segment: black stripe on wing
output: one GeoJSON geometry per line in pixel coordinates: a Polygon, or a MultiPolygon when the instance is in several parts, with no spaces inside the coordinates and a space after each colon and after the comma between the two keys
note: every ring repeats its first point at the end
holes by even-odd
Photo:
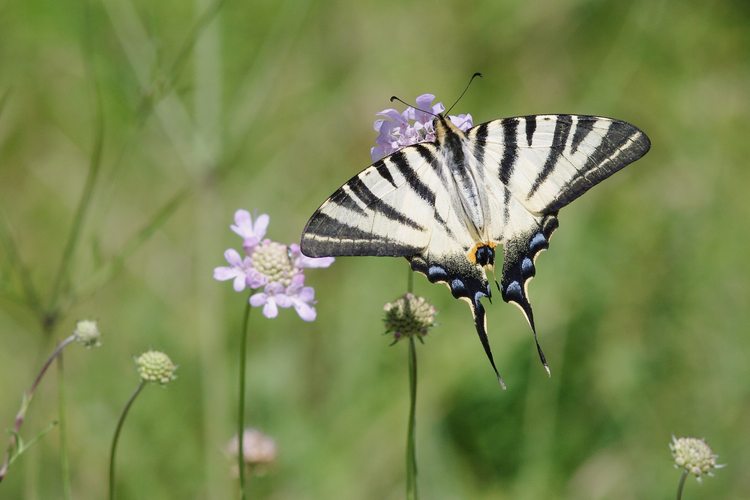
{"type": "MultiPolygon", "coordinates": [[[[557,118],[554,130],[552,144],[550,151],[542,168],[534,181],[526,198],[531,198],[541,185],[552,173],[563,154],[571,128],[572,120],[570,116],[561,116],[557,118]]],[[[531,146],[531,141],[528,145],[531,146]]]]}
{"type": "MultiPolygon", "coordinates": [[[[570,131],[571,116],[559,115],[554,134],[555,138],[553,149],[527,198],[531,198],[541,183],[552,173],[559,162],[566,161],[572,164],[579,172],[562,186],[557,196],[547,204],[542,213],[555,213],[600,182],[646,154],[651,146],[649,138],[638,128],[626,122],[615,120],[611,121],[600,143],[589,156],[584,165],[574,165],[566,155],[564,145],[570,131]],[[564,124],[561,129],[559,139],[562,143],[557,142],[560,123],[564,124]],[[549,164],[554,154],[554,163],[549,164]]],[[[605,123],[605,119],[586,116],[578,116],[573,132],[573,137],[570,147],[570,154],[574,156],[581,144],[593,134],[598,133],[597,123],[605,123]]]]}
{"type": "Polygon", "coordinates": [[[391,206],[376,196],[365,184],[359,176],[350,180],[347,184],[354,194],[371,210],[380,214],[393,221],[418,230],[424,230],[425,228],[405,214],[391,206]]]}
{"type": "Polygon", "coordinates": [[[499,176],[503,184],[507,185],[513,172],[518,155],[517,132],[519,118],[509,118],[501,121],[503,132],[503,151],[502,158],[500,162],[499,176]]]}
{"type": "Polygon", "coordinates": [[[480,299],[484,296],[491,298],[491,290],[485,272],[481,267],[471,264],[462,252],[454,256],[437,260],[418,255],[409,259],[412,269],[427,276],[428,280],[433,283],[444,283],[448,285],[454,298],[461,299],[468,303],[472,313],[476,330],[488,359],[501,385],[505,389],[505,384],[496,366],[487,334],[485,311],[480,299]]]}
{"type": "Polygon", "coordinates": [[[535,327],[532,308],[528,299],[527,284],[529,280],[535,276],[536,271],[534,261],[539,252],[548,248],[550,236],[558,226],[558,221],[556,215],[552,214],[544,218],[539,227],[513,238],[505,243],[505,252],[501,282],[498,286],[501,292],[503,301],[516,303],[524,314],[532,330],[540,359],[549,373],[547,361],[539,344],[535,327]]]}
{"type": "Polygon", "coordinates": [[[323,213],[318,213],[309,222],[303,233],[301,241],[301,249],[303,254],[309,257],[348,256],[370,255],[375,256],[409,256],[421,252],[422,248],[380,237],[374,236],[370,233],[333,218],[323,213]]]}

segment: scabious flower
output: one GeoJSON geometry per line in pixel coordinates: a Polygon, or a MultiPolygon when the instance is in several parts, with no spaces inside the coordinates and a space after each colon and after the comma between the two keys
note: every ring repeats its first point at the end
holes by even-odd
{"type": "Polygon", "coordinates": [[[394,344],[405,337],[415,336],[420,340],[429,333],[429,329],[435,324],[436,309],[425,298],[413,295],[412,293],[407,293],[392,302],[385,304],[384,308],[385,312],[384,322],[386,327],[386,334],[392,334],[394,338],[394,344]]]}
{"type": "MultiPolygon", "coordinates": [[[[277,459],[277,447],[274,439],[253,428],[246,428],[243,432],[243,461],[245,465],[254,469],[271,464],[277,459]]],[[[236,457],[239,452],[239,443],[238,438],[235,434],[225,448],[227,454],[231,457],[236,457]]],[[[237,474],[236,469],[233,473],[237,474]]]]}
{"type": "MultiPolygon", "coordinates": [[[[433,123],[435,117],[421,110],[430,110],[435,114],[441,113],[446,109],[442,103],[432,104],[435,98],[433,94],[422,94],[416,98],[417,109],[410,107],[400,113],[392,108],[386,109],[376,114],[382,118],[375,119],[374,129],[378,134],[375,147],[371,148],[372,161],[376,161],[406,146],[426,141],[433,142],[436,138],[433,123]]],[[[473,120],[470,114],[462,114],[457,116],[451,115],[449,117],[453,124],[463,131],[470,129],[473,125],[473,120]]]]}
{"type": "Polygon", "coordinates": [[[238,210],[235,214],[235,224],[229,226],[234,232],[243,237],[243,247],[248,255],[260,243],[265,235],[270,219],[267,214],[262,214],[256,218],[255,223],[253,223],[252,217],[247,210],[238,210]]]}
{"type": "Polygon", "coordinates": [[[135,360],[139,375],[144,382],[155,382],[164,385],[172,381],[176,378],[175,372],[177,367],[164,352],[150,350],[138,356],[135,360]]]}
{"type": "Polygon", "coordinates": [[[82,320],[77,322],[76,326],[73,332],[74,340],[82,344],[87,348],[96,347],[101,345],[100,339],[101,335],[96,321],[92,320],[82,320]]]}
{"type": "Polygon", "coordinates": [[[235,215],[235,224],[230,226],[232,230],[243,238],[243,247],[244,255],[233,249],[228,249],[224,254],[229,266],[222,266],[214,269],[214,279],[221,281],[232,280],[235,291],[240,292],[248,288],[254,291],[249,298],[250,306],[261,307],[266,318],[276,318],[280,308],[294,308],[303,321],[313,321],[316,316],[314,294],[313,288],[304,285],[305,279],[304,268],[324,268],[330,266],[334,261],[333,257],[321,258],[309,258],[302,254],[298,244],[287,245],[264,238],[270,220],[268,215],[262,214],[253,219],[247,210],[236,210],[235,215]]]}
{"type": "Polygon", "coordinates": [[[717,465],[716,462],[718,455],[714,454],[708,444],[702,439],[687,437],[677,438],[673,436],[672,441],[669,445],[675,463],[675,467],[683,469],[696,477],[700,483],[703,475],[713,476],[712,470],[725,466],[723,464],[717,465]]]}

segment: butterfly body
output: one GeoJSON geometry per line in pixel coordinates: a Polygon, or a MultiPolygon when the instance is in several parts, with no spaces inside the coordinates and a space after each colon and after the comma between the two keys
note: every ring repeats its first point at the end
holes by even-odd
{"type": "MultiPolygon", "coordinates": [[[[437,115],[434,122],[436,140],[408,146],[378,161],[351,179],[329,197],[311,217],[302,234],[301,251],[311,257],[355,255],[398,256],[407,258],[414,270],[426,275],[430,282],[447,284],[454,297],[466,301],[471,308],[477,332],[493,368],[497,372],[487,336],[485,312],[480,298],[492,296],[486,271],[494,268],[498,246],[504,247],[501,279],[498,287],[504,301],[514,303],[524,314],[536,338],[536,331],[528,293],[528,283],[536,274],[535,260],[540,252],[548,248],[551,235],[558,226],[558,211],[593,186],[646,153],[651,145],[648,138],[634,126],[618,120],[582,115],[535,115],[497,120],[477,125],[465,133],[442,115],[437,115]]],[[[546,368],[546,360],[537,341],[538,354],[546,368]]]]}

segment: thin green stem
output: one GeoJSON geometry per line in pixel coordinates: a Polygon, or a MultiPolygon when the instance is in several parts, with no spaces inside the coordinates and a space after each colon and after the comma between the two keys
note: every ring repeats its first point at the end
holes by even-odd
{"type": "Polygon", "coordinates": [[[58,376],[58,416],[60,449],[60,466],[62,479],[63,499],[70,500],[71,496],[70,470],[69,466],[67,440],[66,423],[66,403],[64,373],[64,359],[62,351],[57,358],[58,376]]]}
{"type": "Polygon", "coordinates": [[[94,78],[96,101],[96,112],[93,144],[87,176],[75,214],[68,238],[64,247],[58,269],[54,279],[49,301],[47,313],[43,323],[46,331],[51,331],[58,319],[57,303],[64,284],[68,278],[70,263],[81,234],[84,222],[89,209],[100,170],[103,146],[104,128],[103,105],[98,81],[94,78]]]}
{"type": "Polygon", "coordinates": [[[245,489],[244,443],[244,423],[245,389],[246,355],[247,335],[250,311],[251,311],[251,306],[248,299],[246,304],[243,321],[241,334],[240,353],[239,376],[239,403],[237,428],[238,450],[238,456],[237,454],[240,494],[240,498],[244,500],[246,498],[245,489]]]}
{"type": "Polygon", "coordinates": [[[416,346],[413,334],[409,339],[408,365],[410,402],[408,424],[406,454],[406,468],[407,472],[406,487],[406,496],[407,500],[416,500],[418,497],[417,482],[417,468],[415,439],[416,429],[416,421],[415,417],[417,390],[417,367],[416,346]]]}
{"type": "Polygon", "coordinates": [[[19,411],[16,415],[10,440],[7,448],[4,462],[0,467],[0,483],[7,474],[11,461],[15,459],[22,450],[19,450],[20,440],[20,431],[25,419],[26,414],[37,388],[48,369],[57,357],[60,356],[64,348],[69,344],[75,341],[75,337],[71,335],[59,343],[53,352],[43,365],[33,382],[30,388],[24,393],[19,411]]]}
{"type": "Polygon", "coordinates": [[[413,279],[414,273],[411,268],[410,266],[406,269],[408,269],[407,284],[407,292],[409,293],[413,293],[413,279]]]}
{"type": "Polygon", "coordinates": [[[676,499],[681,500],[685,482],[688,475],[688,471],[687,470],[683,470],[678,485],[677,495],[676,499]]]}
{"type": "Polygon", "coordinates": [[[10,225],[1,208],[0,209],[0,243],[4,248],[4,252],[7,256],[10,264],[10,269],[11,273],[15,271],[20,280],[26,305],[39,315],[43,314],[40,298],[31,279],[31,274],[28,269],[23,260],[13,237],[10,225]]]}
{"type": "Polygon", "coordinates": [[[142,379],[136,389],[127,402],[119,418],[113,439],[110,453],[109,476],[109,500],[114,500],[115,478],[115,461],[116,451],[121,431],[126,417],[133,403],[147,383],[142,379]]]}

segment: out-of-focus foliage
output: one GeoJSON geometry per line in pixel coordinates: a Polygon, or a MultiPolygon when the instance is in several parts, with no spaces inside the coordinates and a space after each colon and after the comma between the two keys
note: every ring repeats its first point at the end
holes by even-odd
{"type": "MultiPolygon", "coordinates": [[[[226,248],[240,244],[228,228],[237,207],[271,214],[270,238],[296,242],[308,216],[336,187],[368,164],[374,115],[393,93],[407,100],[427,91],[449,105],[474,71],[484,72],[453,112],[472,114],[476,123],[504,116],[538,113],[583,113],[618,117],[638,125],[652,138],[652,152],[562,211],[561,224],[530,288],[540,335],[553,375],[549,379],[539,365],[528,328],[517,310],[497,300],[488,308],[490,339],[509,390],[501,392],[475,335],[467,307],[418,276],[414,290],[437,306],[439,323],[419,349],[418,451],[420,488],[424,498],[525,499],[548,498],[669,498],[679,480],[667,447],[672,434],[705,437],[727,467],[688,492],[691,499],[742,498],[750,491],[748,415],[750,411],[750,274],[747,267],[749,206],[750,12],[747,2],[647,1],[442,2],[226,1],[210,24],[199,27],[210,0],[190,2],[17,0],[3,3],[0,18],[0,202],[2,234],[10,234],[45,304],[84,183],[97,131],[97,92],[101,99],[104,128],[102,169],[73,259],[69,282],[76,295],[52,334],[43,333],[35,314],[22,304],[22,284],[7,246],[0,245],[0,427],[10,427],[22,394],[55,341],[69,334],[79,318],[96,318],[104,335],[100,350],[71,349],[64,358],[72,490],[76,498],[101,498],[106,488],[106,456],[117,415],[137,381],[132,356],[148,349],[165,350],[180,367],[179,378],[167,388],[145,390],[124,428],[118,458],[120,498],[231,498],[235,487],[223,448],[235,430],[237,354],[243,298],[211,277],[226,248]],[[105,271],[165,205],[177,195],[176,208],[148,239],[128,254],[119,273],[105,271]]],[[[307,282],[316,287],[318,320],[308,325],[289,310],[272,322],[253,312],[249,345],[247,424],[273,437],[279,447],[277,464],[249,482],[253,498],[402,498],[407,405],[406,344],[388,345],[381,320],[383,304],[406,291],[406,263],[394,258],[341,258],[328,270],[311,270],[307,282]]],[[[60,498],[57,430],[16,462],[0,488],[1,498],[60,498]]],[[[52,371],[35,398],[23,431],[29,437],[55,419],[57,385],[52,371]]]]}

